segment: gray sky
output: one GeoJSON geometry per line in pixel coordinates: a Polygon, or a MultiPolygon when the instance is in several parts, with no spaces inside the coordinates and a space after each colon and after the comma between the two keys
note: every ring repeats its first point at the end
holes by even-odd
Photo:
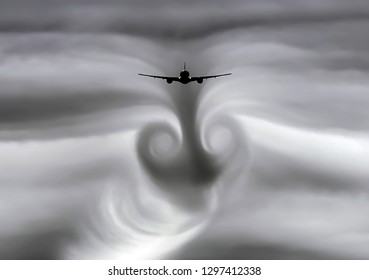
{"type": "Polygon", "coordinates": [[[368,189],[369,169],[369,92],[368,73],[369,3],[363,0],[287,1],[154,1],[77,1],[13,0],[0,0],[0,224],[0,259],[103,259],[120,258],[255,259],[367,259],[369,255],[368,189]],[[139,77],[137,73],[177,75],[185,60],[192,75],[232,72],[233,76],[207,81],[203,84],[177,85],[139,77]]]}

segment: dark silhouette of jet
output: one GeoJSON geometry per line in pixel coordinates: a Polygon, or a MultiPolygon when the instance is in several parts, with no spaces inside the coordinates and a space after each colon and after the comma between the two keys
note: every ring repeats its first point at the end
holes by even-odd
{"type": "Polygon", "coordinates": [[[202,83],[204,79],[215,78],[223,76],[231,75],[231,73],[220,74],[216,75],[204,76],[195,77],[191,77],[189,71],[186,70],[186,63],[184,63],[184,67],[182,71],[180,73],[179,77],[173,77],[163,76],[153,75],[143,74],[139,73],[138,75],[150,77],[155,78],[159,78],[163,79],[167,81],[170,85],[173,81],[182,83],[183,84],[187,84],[191,82],[196,81],[200,84],[202,83]]]}

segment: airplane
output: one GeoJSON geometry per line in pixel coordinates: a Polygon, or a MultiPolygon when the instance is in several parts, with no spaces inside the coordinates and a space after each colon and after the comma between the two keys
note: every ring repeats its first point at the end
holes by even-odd
{"type": "Polygon", "coordinates": [[[215,78],[223,76],[231,75],[233,73],[229,73],[214,75],[207,76],[191,77],[189,71],[186,70],[186,63],[184,63],[184,67],[182,71],[180,73],[179,77],[174,77],[162,76],[143,74],[139,73],[138,75],[143,76],[155,78],[160,78],[166,80],[168,84],[171,84],[173,81],[182,83],[183,84],[187,84],[191,82],[196,81],[200,84],[202,83],[204,79],[215,78]]]}

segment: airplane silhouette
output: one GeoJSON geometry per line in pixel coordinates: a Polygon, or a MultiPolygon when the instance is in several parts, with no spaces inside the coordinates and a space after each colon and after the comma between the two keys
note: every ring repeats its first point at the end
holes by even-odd
{"type": "Polygon", "coordinates": [[[163,79],[167,81],[170,85],[173,81],[182,83],[183,84],[187,84],[191,82],[196,81],[200,84],[202,83],[204,79],[215,78],[223,76],[231,75],[233,73],[229,73],[214,75],[207,76],[191,77],[189,71],[186,70],[186,63],[184,63],[184,67],[182,71],[180,73],[179,77],[174,77],[162,76],[143,74],[139,73],[138,75],[155,78],[159,78],[163,79]]]}

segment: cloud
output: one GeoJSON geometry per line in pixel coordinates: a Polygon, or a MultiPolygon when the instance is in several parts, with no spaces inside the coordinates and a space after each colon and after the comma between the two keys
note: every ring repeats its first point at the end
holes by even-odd
{"type": "Polygon", "coordinates": [[[157,2],[133,1],[118,2],[64,1],[62,6],[55,1],[4,1],[0,2],[0,209],[0,258],[98,258],[269,258],[286,259],[367,258],[367,188],[368,136],[367,87],[368,57],[366,32],[369,7],[366,1],[281,1],[277,4],[273,1],[190,1],[186,3],[162,0],[157,2]],[[178,73],[184,60],[193,75],[233,72],[232,76],[208,81],[202,85],[176,85],[141,77],[136,73],[169,74],[178,73]],[[23,254],[18,244],[27,249],[23,254]]]}
{"type": "Polygon", "coordinates": [[[303,1],[297,1],[293,6],[287,1],[282,1],[277,4],[270,1],[236,1],[219,2],[209,5],[207,1],[198,1],[185,5],[171,1],[165,1],[155,2],[155,5],[145,2],[133,3],[129,1],[120,4],[114,1],[107,2],[103,5],[97,2],[75,1],[61,5],[55,2],[45,1],[38,1],[26,5],[15,2],[4,6],[0,23],[0,31],[9,33],[28,32],[62,32],[91,33],[89,32],[128,34],[145,37],[168,39],[189,39],[198,38],[232,29],[249,28],[255,27],[278,28],[296,25],[312,25],[339,22],[359,22],[368,20],[369,6],[363,1],[356,1],[348,5],[347,1],[335,2],[327,1],[323,4],[319,2],[307,3],[303,1]]]}

